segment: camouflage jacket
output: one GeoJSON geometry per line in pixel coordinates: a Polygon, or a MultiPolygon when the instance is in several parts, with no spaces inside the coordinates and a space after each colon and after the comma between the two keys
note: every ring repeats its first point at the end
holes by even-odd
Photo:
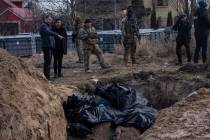
{"type": "Polygon", "coordinates": [[[83,44],[88,45],[93,45],[97,44],[98,39],[97,41],[98,36],[96,31],[94,27],[89,28],[83,27],[85,28],[81,28],[79,31],[79,32],[78,36],[80,40],[81,39],[83,43],[83,44]]]}
{"type": "Polygon", "coordinates": [[[139,36],[139,30],[136,19],[134,18],[135,17],[131,18],[126,17],[122,19],[121,26],[122,36],[124,37],[128,37],[132,36],[131,37],[135,36],[139,36]]]}

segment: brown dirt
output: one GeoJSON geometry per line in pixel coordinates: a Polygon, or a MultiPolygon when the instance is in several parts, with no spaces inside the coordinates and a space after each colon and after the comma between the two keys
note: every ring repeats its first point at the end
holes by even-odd
{"type": "Polygon", "coordinates": [[[210,138],[209,131],[210,133],[210,116],[209,118],[210,112],[210,90],[208,89],[201,89],[196,92],[192,93],[195,94],[191,96],[184,99],[173,106],[169,108],[162,110],[161,110],[153,127],[146,132],[140,139],[145,140],[178,140],[176,139],[183,140],[209,140],[210,138]]]}
{"type": "Polygon", "coordinates": [[[138,138],[140,135],[141,134],[139,130],[136,129],[131,127],[131,128],[122,127],[118,127],[115,132],[116,137],[114,137],[114,140],[138,140],[138,138]]]}
{"type": "MultiPolygon", "coordinates": [[[[137,56],[138,56],[137,60],[140,64],[126,66],[122,64],[123,58],[120,46],[116,54],[105,54],[105,58],[106,62],[112,65],[112,69],[106,70],[101,70],[95,56],[91,58],[91,67],[94,72],[90,74],[85,73],[82,64],[76,64],[76,52],[71,52],[66,56],[64,58],[64,67],[63,72],[65,77],[56,79],[50,82],[56,85],[56,88],[60,88],[61,92],[66,89],[66,84],[70,87],[73,85],[84,89],[89,88],[93,85],[90,81],[97,79],[108,81],[117,80],[125,81],[140,92],[144,90],[143,94],[155,104],[158,109],[164,108],[170,106],[172,101],[176,102],[187,96],[191,92],[203,87],[209,87],[209,81],[205,78],[208,73],[208,68],[201,72],[197,71],[194,73],[190,73],[177,70],[181,67],[175,66],[175,55],[173,47],[169,48],[166,46],[158,46],[158,42],[152,42],[152,49],[150,43],[146,42],[139,49],[137,56]],[[142,72],[146,72],[146,75],[141,75],[142,72]],[[155,73],[153,74],[155,75],[147,74],[149,72],[155,73]],[[165,102],[170,102],[163,106],[162,106],[165,102]],[[159,107],[158,104],[162,104],[159,107]]],[[[182,123],[186,120],[181,120],[177,121],[180,116],[176,116],[176,111],[180,114],[185,110],[190,110],[199,109],[186,114],[189,115],[191,113],[196,117],[201,112],[202,114],[202,102],[199,102],[200,98],[199,97],[194,102],[192,106],[185,104],[186,100],[180,102],[182,105],[182,109],[177,111],[176,109],[181,109],[181,104],[178,108],[175,104],[174,113],[170,113],[171,108],[162,110],[154,126],[155,128],[152,128],[141,137],[141,139],[154,140],[164,138],[168,140],[177,133],[167,133],[173,129],[182,130],[182,123]],[[175,116],[177,120],[170,122],[169,118],[175,116]],[[163,118],[163,125],[161,125],[161,118],[163,118]],[[169,127],[174,122],[174,127],[169,127]],[[154,131],[154,135],[149,133],[154,131]],[[170,125],[166,126],[168,122],[170,125]],[[155,129],[156,125],[158,129],[155,129]],[[168,128],[168,131],[164,128],[168,128]],[[170,135],[166,135],[163,132],[170,135]]],[[[94,134],[88,139],[104,140],[111,139],[113,133],[110,129],[109,124],[103,124],[94,129],[94,134]]],[[[140,135],[134,128],[118,128],[116,132],[118,137],[121,139],[126,138],[124,139],[133,140],[140,139],[140,135]]],[[[31,59],[27,59],[28,63],[33,65],[41,71],[42,71],[43,59],[41,55],[35,55],[31,59]]],[[[205,125],[200,126],[199,123],[192,126],[195,134],[190,135],[189,138],[194,138],[193,135],[198,137],[201,133],[198,132],[203,129],[195,130],[196,126],[205,127],[205,125]]],[[[188,124],[194,124],[195,118],[191,117],[188,124]]],[[[65,98],[68,94],[55,94],[60,96],[59,97],[65,98]]],[[[55,133],[59,133],[65,129],[55,128],[55,130],[61,130],[55,133]]],[[[191,125],[186,125],[186,131],[191,128],[191,125]]],[[[41,82],[39,86],[43,87],[45,85],[41,82]]],[[[69,138],[71,139],[80,140],[76,138],[69,138]]],[[[33,85],[37,85],[35,81],[33,85]]],[[[62,121],[60,126],[64,124],[62,121]]],[[[46,130],[44,134],[48,134],[46,130]]],[[[53,93],[58,90],[53,90],[53,93]]],[[[52,77],[53,75],[53,69],[52,71],[52,77]]]]}
{"type": "MultiPolygon", "coordinates": [[[[169,42],[168,44],[164,44],[163,41],[142,40],[140,45],[138,46],[137,53],[137,62],[140,64],[132,65],[130,62],[128,66],[123,65],[123,49],[121,45],[115,46],[116,54],[104,54],[105,60],[108,64],[112,65],[112,69],[108,70],[102,70],[99,65],[95,56],[91,56],[91,68],[94,73],[88,74],[84,72],[83,64],[79,64],[75,63],[77,60],[77,56],[75,51],[69,52],[67,56],[64,56],[63,73],[65,77],[64,78],[54,79],[52,82],[55,84],[64,85],[62,84],[69,85],[76,85],[76,86],[87,83],[92,79],[110,78],[129,75],[141,71],[151,71],[155,73],[159,73],[159,72],[167,74],[168,73],[173,73],[181,75],[189,79],[198,78],[204,79],[209,70],[201,71],[203,72],[196,71],[196,73],[191,74],[187,72],[185,73],[181,71],[177,72],[180,67],[175,65],[176,61],[175,48],[175,42],[169,42]]],[[[41,71],[43,66],[43,55],[35,55],[30,59],[26,59],[28,63],[32,64],[41,71]]],[[[186,64],[186,57],[183,57],[183,60],[186,64]]],[[[184,50],[183,46],[183,55],[185,55],[184,50]]],[[[192,53],[194,48],[192,44],[192,53]]],[[[51,75],[53,76],[53,67],[51,75]]]]}
{"type": "Polygon", "coordinates": [[[60,87],[55,86],[50,83],[44,78],[42,74],[35,70],[30,66],[28,66],[25,62],[10,55],[4,50],[0,50],[0,92],[0,132],[0,140],[9,140],[13,139],[18,140],[66,140],[66,122],[63,111],[61,102],[62,103],[61,99],[68,95],[72,93],[72,90],[64,86],[60,87]]]}

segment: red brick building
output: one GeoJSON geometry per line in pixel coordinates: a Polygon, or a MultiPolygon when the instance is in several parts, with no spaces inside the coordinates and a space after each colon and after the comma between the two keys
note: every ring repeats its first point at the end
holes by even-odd
{"type": "Polygon", "coordinates": [[[31,32],[31,30],[30,26],[33,20],[31,11],[26,8],[23,8],[23,0],[0,0],[0,35],[11,35],[20,33],[24,33],[31,32]]]}

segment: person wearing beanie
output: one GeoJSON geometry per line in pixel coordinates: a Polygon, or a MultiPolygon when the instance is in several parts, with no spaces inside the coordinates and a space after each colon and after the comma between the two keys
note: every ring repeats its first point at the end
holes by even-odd
{"type": "Polygon", "coordinates": [[[90,58],[91,54],[92,54],[96,55],[102,68],[102,69],[106,69],[111,67],[105,64],[102,50],[100,49],[97,43],[98,43],[98,37],[97,33],[95,29],[92,25],[92,23],[90,19],[87,19],[86,18],[84,27],[79,30],[79,39],[83,40],[82,41],[83,50],[84,54],[84,64],[85,72],[89,73],[93,72],[90,69],[90,58]]]}
{"type": "Polygon", "coordinates": [[[207,3],[203,1],[198,2],[199,6],[196,11],[194,17],[195,36],[196,42],[196,47],[194,57],[194,63],[198,63],[199,59],[200,50],[202,50],[202,60],[204,64],[206,63],[207,59],[207,48],[209,32],[208,30],[210,29],[210,23],[209,14],[207,8],[207,3]]]}
{"type": "Polygon", "coordinates": [[[182,51],[181,53],[182,48],[180,48],[184,45],[186,49],[187,59],[188,63],[192,62],[191,61],[190,43],[191,37],[191,30],[192,26],[188,19],[187,18],[186,14],[180,14],[177,21],[173,27],[173,30],[178,31],[178,34],[176,40],[176,52],[178,59],[178,63],[176,64],[181,65],[183,64],[182,57],[182,51]]]}
{"type": "Polygon", "coordinates": [[[139,35],[139,28],[137,24],[136,17],[135,19],[134,13],[131,7],[128,7],[127,10],[127,16],[122,20],[121,24],[122,40],[124,48],[124,62],[126,66],[128,62],[129,53],[131,58],[132,64],[136,64],[136,56],[135,58],[137,42],[139,35]]]}

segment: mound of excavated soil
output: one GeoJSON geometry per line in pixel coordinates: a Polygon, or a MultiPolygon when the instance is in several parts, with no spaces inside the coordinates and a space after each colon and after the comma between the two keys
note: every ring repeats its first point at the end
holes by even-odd
{"type": "Polygon", "coordinates": [[[4,50],[0,49],[0,140],[66,140],[66,123],[61,101],[62,96],[58,96],[58,94],[62,94],[62,89],[57,90],[55,86],[51,85],[42,75],[35,70],[26,65],[26,63],[17,58],[10,55],[4,50]]]}
{"type": "Polygon", "coordinates": [[[180,102],[169,108],[162,110],[161,110],[153,127],[144,134],[141,138],[143,140],[197,140],[209,140],[210,138],[210,133],[209,135],[210,129],[210,90],[208,89],[200,89],[199,91],[195,92],[189,97],[186,98],[180,102]]]}

